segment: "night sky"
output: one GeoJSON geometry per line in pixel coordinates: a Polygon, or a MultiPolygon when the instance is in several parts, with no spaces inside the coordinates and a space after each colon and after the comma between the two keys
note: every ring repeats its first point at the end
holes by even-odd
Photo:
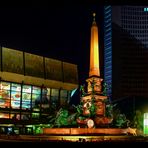
{"type": "Polygon", "coordinates": [[[76,64],[78,64],[79,72],[79,78],[81,82],[87,77],[89,65],[90,36],[90,29],[92,21],[92,13],[96,11],[96,21],[99,27],[100,43],[101,53],[103,49],[103,6],[99,5],[81,5],[63,4],[61,5],[51,4],[47,6],[30,6],[0,7],[0,19],[1,17],[0,26],[0,42],[2,46],[11,48],[51,58],[54,58],[76,64]]]}

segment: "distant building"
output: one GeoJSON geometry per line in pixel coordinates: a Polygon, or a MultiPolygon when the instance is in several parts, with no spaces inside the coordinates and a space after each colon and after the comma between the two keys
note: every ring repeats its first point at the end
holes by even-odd
{"type": "Polygon", "coordinates": [[[126,114],[129,119],[131,119],[135,113],[136,110],[140,110],[142,113],[147,112],[148,104],[148,56],[148,6],[128,6],[125,5],[121,6],[104,6],[104,81],[109,85],[109,89],[107,91],[108,95],[113,103],[117,103],[117,108],[119,108],[121,112],[126,114]]]}
{"type": "Polygon", "coordinates": [[[27,125],[38,124],[43,123],[47,123],[47,118],[54,109],[57,110],[68,103],[70,98],[71,92],[78,87],[78,76],[77,65],[61,61],[32,54],[4,47],[0,47],[0,108],[0,133],[7,133],[14,130],[19,130],[19,133],[26,133],[31,131],[32,127],[29,128],[27,125]]]}
{"type": "Polygon", "coordinates": [[[128,6],[124,5],[122,6],[104,6],[104,81],[111,86],[108,90],[108,95],[111,97],[112,101],[119,99],[128,97],[133,98],[133,97],[138,98],[148,98],[148,41],[148,6],[128,6]]]}

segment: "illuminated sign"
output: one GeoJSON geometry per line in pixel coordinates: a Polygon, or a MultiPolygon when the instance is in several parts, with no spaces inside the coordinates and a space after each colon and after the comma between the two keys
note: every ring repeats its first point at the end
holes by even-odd
{"type": "Polygon", "coordinates": [[[148,10],[148,8],[144,8],[144,11],[147,12],[148,10]]]}
{"type": "Polygon", "coordinates": [[[148,134],[148,113],[144,113],[144,122],[143,123],[144,125],[143,128],[144,126],[143,130],[144,134],[148,134]]]}

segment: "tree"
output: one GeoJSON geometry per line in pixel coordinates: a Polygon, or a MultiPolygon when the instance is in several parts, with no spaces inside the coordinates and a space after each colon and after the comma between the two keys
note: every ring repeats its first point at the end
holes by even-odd
{"type": "Polygon", "coordinates": [[[136,110],[133,120],[133,126],[140,130],[144,129],[143,128],[143,116],[140,110],[136,110]]]}

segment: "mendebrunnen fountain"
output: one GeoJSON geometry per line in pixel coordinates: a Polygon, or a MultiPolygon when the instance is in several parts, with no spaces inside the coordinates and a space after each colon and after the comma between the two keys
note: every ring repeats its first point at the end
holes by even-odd
{"type": "Polygon", "coordinates": [[[86,85],[81,85],[80,88],[81,93],[80,100],[80,104],[77,106],[75,106],[76,110],[76,112],[72,114],[69,114],[68,110],[61,108],[57,113],[53,120],[52,118],[52,122],[49,122],[51,126],[49,127],[43,128],[43,134],[54,135],[80,136],[85,135],[89,136],[96,135],[123,135],[130,134],[135,136],[137,135],[136,130],[135,128],[125,127],[126,128],[118,127],[110,127],[113,121],[113,109],[114,105],[111,104],[107,96],[103,94],[102,87],[103,80],[100,76],[99,59],[99,48],[98,33],[98,29],[95,18],[95,13],[93,13],[93,21],[91,29],[90,53],[90,59],[89,76],[86,80],[86,85]]]}

